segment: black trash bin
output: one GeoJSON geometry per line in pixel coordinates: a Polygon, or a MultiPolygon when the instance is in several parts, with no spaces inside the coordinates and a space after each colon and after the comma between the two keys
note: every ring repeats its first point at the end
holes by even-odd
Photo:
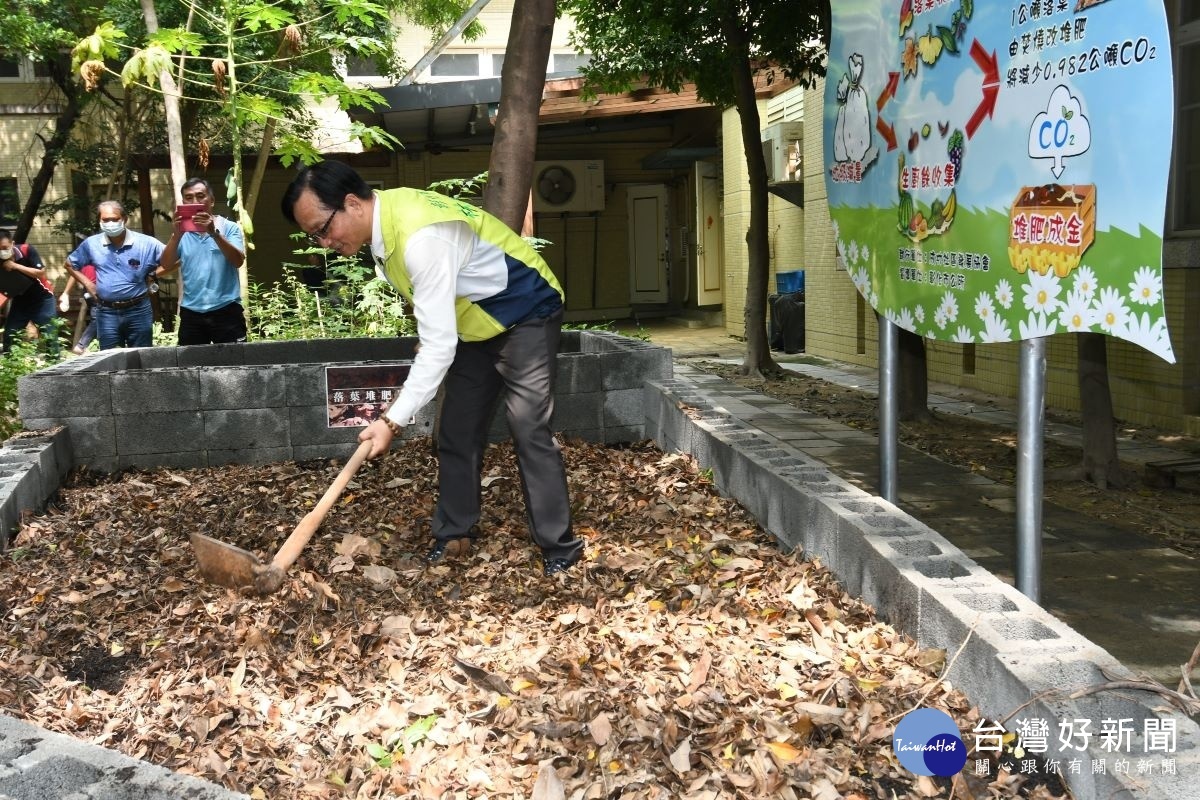
{"type": "Polygon", "coordinates": [[[791,354],[802,352],[805,347],[805,308],[804,291],[772,295],[768,299],[770,315],[769,344],[772,349],[791,354]]]}

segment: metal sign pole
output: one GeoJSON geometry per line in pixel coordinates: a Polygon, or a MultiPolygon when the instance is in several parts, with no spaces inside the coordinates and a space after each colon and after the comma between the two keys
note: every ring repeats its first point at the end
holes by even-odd
{"type": "Polygon", "coordinates": [[[879,448],[880,470],[880,497],[894,504],[898,501],[897,483],[898,401],[898,330],[896,325],[884,315],[877,315],[879,330],[879,448]]]}
{"type": "Polygon", "coordinates": [[[1046,361],[1045,357],[1046,337],[1023,340],[1020,345],[1017,473],[1016,478],[1017,535],[1016,542],[1016,588],[1029,598],[1040,603],[1042,542],[1044,409],[1046,361]]]}

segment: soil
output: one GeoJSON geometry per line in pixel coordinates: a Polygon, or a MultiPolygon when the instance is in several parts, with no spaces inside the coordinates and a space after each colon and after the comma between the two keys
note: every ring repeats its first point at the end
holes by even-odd
{"type": "MultiPolygon", "coordinates": [[[[1117,523],[1120,527],[1138,531],[1184,553],[1200,557],[1200,476],[1178,476],[1175,488],[1151,488],[1142,481],[1143,466],[1123,460],[1122,467],[1127,487],[1102,489],[1087,481],[1054,479],[1055,471],[1074,467],[1081,463],[1081,449],[1047,440],[1044,451],[1046,479],[1043,489],[1045,501],[1097,520],[1117,523]]],[[[927,420],[901,422],[898,427],[900,443],[1003,484],[1012,485],[1016,474],[1017,431],[960,417],[933,412],[927,420]]],[[[693,365],[737,384],[863,431],[877,433],[878,399],[873,395],[794,372],[766,379],[749,378],[739,373],[740,366],[699,360],[693,365]]],[[[1118,422],[1117,439],[1176,449],[1182,457],[1200,457],[1200,440],[1143,426],[1134,426],[1118,422]]],[[[1059,420],[1077,425],[1079,419],[1047,409],[1047,420],[1059,420]]]]}

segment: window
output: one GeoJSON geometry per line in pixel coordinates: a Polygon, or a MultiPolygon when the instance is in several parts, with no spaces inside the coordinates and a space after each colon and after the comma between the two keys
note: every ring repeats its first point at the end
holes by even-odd
{"type": "Polygon", "coordinates": [[[587,65],[590,61],[590,54],[569,53],[565,54],[555,54],[551,56],[552,73],[573,72],[578,72],[581,67],[587,65]]]}
{"type": "Polygon", "coordinates": [[[19,80],[22,76],[22,60],[18,59],[0,59],[0,80],[19,80]]]}
{"type": "Polygon", "coordinates": [[[1171,191],[1172,196],[1167,227],[1170,231],[1200,231],[1200,4],[1184,1],[1177,13],[1180,24],[1175,29],[1176,134],[1171,191]]]}
{"type": "Polygon", "coordinates": [[[430,69],[430,76],[437,78],[466,77],[477,77],[480,73],[480,58],[478,53],[451,53],[438,56],[434,61],[430,69]]]}
{"type": "Polygon", "coordinates": [[[505,57],[503,53],[498,54],[492,54],[491,58],[492,68],[491,74],[496,77],[502,76],[502,69],[505,57]]]}
{"type": "Polygon", "coordinates": [[[16,225],[21,211],[18,193],[17,178],[13,177],[0,178],[0,226],[11,228],[16,225]]]}
{"type": "Polygon", "coordinates": [[[374,61],[371,59],[354,56],[348,56],[345,61],[347,76],[356,77],[373,77],[379,75],[379,70],[374,61]]]}

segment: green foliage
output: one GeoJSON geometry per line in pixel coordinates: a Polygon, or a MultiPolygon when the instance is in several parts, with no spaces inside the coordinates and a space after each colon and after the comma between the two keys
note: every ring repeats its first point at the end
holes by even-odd
{"type": "Polygon", "coordinates": [[[65,349],[60,347],[57,352],[49,352],[41,340],[33,341],[19,335],[13,337],[11,351],[0,356],[0,440],[4,440],[23,429],[18,411],[17,391],[19,378],[56,363],[61,360],[65,349]]]}
{"type": "Polygon", "coordinates": [[[375,762],[377,766],[386,769],[391,767],[395,762],[397,756],[401,756],[410,752],[412,748],[426,738],[439,719],[439,715],[434,714],[423,717],[412,723],[401,733],[390,747],[382,743],[371,743],[366,746],[366,752],[375,762]]]}
{"type": "Polygon", "coordinates": [[[570,40],[580,52],[591,53],[590,63],[581,70],[593,91],[622,92],[642,81],[675,92],[685,84],[694,82],[701,98],[718,106],[733,106],[739,103],[735,75],[748,62],[778,69],[786,76],[807,83],[823,73],[824,48],[821,40],[828,30],[829,0],[753,0],[719,0],[701,5],[685,0],[666,0],[650,3],[634,0],[561,0],[558,11],[570,14],[577,23],[570,40]]]}
{"type": "Polygon", "coordinates": [[[250,288],[249,313],[251,320],[250,338],[273,340],[394,336],[412,335],[415,330],[413,321],[405,315],[405,305],[401,296],[359,259],[333,255],[320,248],[306,248],[295,252],[303,258],[318,259],[326,275],[321,290],[313,290],[299,276],[304,264],[284,263],[286,271],[282,280],[268,286],[253,283],[250,288]]]}

